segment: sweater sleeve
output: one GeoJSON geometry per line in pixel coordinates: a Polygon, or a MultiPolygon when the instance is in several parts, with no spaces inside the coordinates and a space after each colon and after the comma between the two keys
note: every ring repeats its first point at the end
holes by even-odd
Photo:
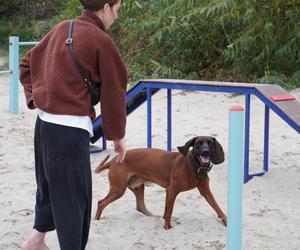
{"type": "Polygon", "coordinates": [[[20,70],[20,81],[24,88],[25,98],[26,96],[26,102],[29,109],[33,109],[36,108],[33,101],[32,92],[32,83],[30,73],[30,63],[31,51],[29,51],[22,59],[19,66],[20,70]]]}
{"type": "Polygon", "coordinates": [[[103,123],[104,133],[107,139],[110,140],[122,139],[125,135],[126,119],[126,93],[128,78],[126,68],[117,48],[112,40],[106,39],[102,45],[100,51],[98,55],[99,70],[101,79],[101,114],[103,119],[103,123]]]}

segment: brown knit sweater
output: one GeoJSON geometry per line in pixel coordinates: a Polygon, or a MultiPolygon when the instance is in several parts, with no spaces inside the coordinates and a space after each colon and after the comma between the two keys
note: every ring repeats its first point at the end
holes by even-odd
{"type": "MultiPolygon", "coordinates": [[[[76,67],[73,62],[68,48],[65,42],[68,35],[68,31],[69,21],[63,21],[55,26],[41,41],[38,45],[34,47],[25,55],[20,64],[20,80],[23,86],[27,102],[27,106],[31,109],[38,108],[44,111],[54,114],[59,114],[83,116],[89,115],[93,120],[95,117],[95,111],[90,102],[90,95],[87,90],[76,67]]],[[[113,41],[106,32],[103,23],[92,11],[84,10],[82,15],[75,19],[73,33],[73,44],[74,50],[79,62],[92,80],[101,85],[101,111],[105,136],[109,140],[121,139],[125,136],[126,116],[126,104],[125,100],[128,77],[126,69],[118,50],[113,41]]]]}

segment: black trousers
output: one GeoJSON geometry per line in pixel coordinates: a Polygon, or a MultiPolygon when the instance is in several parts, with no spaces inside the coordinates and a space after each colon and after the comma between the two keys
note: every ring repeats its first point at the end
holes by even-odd
{"type": "Polygon", "coordinates": [[[34,228],[40,232],[46,232],[56,229],[61,250],[80,250],[85,248],[88,238],[91,214],[91,200],[92,192],[89,144],[89,133],[82,129],[65,126],[44,122],[38,117],[36,122],[34,139],[36,178],[37,185],[34,228]]]}

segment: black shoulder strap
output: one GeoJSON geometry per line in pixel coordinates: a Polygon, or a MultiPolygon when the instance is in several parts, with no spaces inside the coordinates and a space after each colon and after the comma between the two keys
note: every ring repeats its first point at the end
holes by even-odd
{"type": "Polygon", "coordinates": [[[88,76],[79,63],[74,51],[74,49],[72,45],[73,42],[72,37],[74,22],[74,20],[70,20],[69,26],[68,37],[66,41],[66,43],[69,48],[70,53],[72,57],[73,61],[79,72],[83,81],[87,86],[92,85],[92,81],[90,80],[88,76]]]}

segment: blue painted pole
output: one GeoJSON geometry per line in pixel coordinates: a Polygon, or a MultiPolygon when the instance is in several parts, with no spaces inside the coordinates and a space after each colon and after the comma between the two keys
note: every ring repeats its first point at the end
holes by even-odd
{"type": "Polygon", "coordinates": [[[240,106],[235,106],[230,109],[229,114],[229,140],[228,173],[228,178],[227,211],[228,218],[227,229],[227,250],[242,250],[242,204],[243,182],[243,177],[244,149],[244,109],[240,106]]]}
{"type": "Polygon", "coordinates": [[[170,151],[171,151],[172,147],[172,138],[171,134],[172,126],[172,115],[171,104],[172,106],[171,100],[172,102],[171,95],[171,89],[168,89],[167,92],[167,150],[170,151]]]}
{"type": "Polygon", "coordinates": [[[151,139],[152,134],[152,130],[151,126],[152,124],[152,120],[151,99],[151,89],[149,85],[147,85],[147,147],[150,148],[152,147],[152,137],[151,139]]]}
{"type": "Polygon", "coordinates": [[[9,39],[9,72],[10,70],[9,79],[9,112],[12,114],[17,114],[18,112],[18,92],[19,72],[19,37],[14,36],[10,36],[9,39]]]}
{"type": "Polygon", "coordinates": [[[264,172],[267,172],[268,170],[268,163],[269,159],[268,154],[269,156],[269,108],[266,104],[265,107],[265,116],[264,133],[264,162],[263,169],[264,167],[264,172]]]}
{"type": "Polygon", "coordinates": [[[102,141],[102,149],[105,150],[107,149],[107,142],[105,137],[103,134],[102,141]]]}
{"type": "Polygon", "coordinates": [[[247,183],[250,178],[251,178],[249,174],[249,154],[250,136],[250,104],[251,96],[250,94],[246,94],[245,97],[245,135],[244,160],[244,183],[247,183]]]}

